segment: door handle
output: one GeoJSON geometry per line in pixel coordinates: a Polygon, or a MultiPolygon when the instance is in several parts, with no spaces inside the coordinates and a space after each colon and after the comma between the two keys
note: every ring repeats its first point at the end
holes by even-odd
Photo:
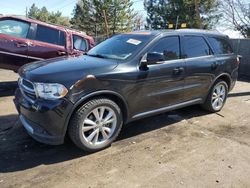
{"type": "Polygon", "coordinates": [[[61,56],[66,55],[66,52],[62,51],[58,51],[58,55],[61,56]]]}
{"type": "Polygon", "coordinates": [[[26,43],[16,43],[16,46],[19,48],[23,47],[27,47],[29,45],[26,43]]]}
{"type": "Polygon", "coordinates": [[[174,69],[173,70],[174,75],[175,74],[179,74],[183,72],[184,70],[184,68],[182,67],[178,67],[174,69]]]}

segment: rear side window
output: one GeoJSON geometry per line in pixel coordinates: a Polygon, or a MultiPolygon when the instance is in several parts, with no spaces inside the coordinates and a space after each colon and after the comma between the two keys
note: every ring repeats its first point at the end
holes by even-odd
{"type": "Polygon", "coordinates": [[[215,50],[215,54],[229,54],[233,53],[232,47],[231,46],[228,41],[222,38],[214,37],[209,37],[208,39],[210,43],[214,49],[215,50]]]}
{"type": "Polygon", "coordinates": [[[0,23],[0,33],[16,37],[25,38],[26,38],[29,30],[30,24],[26,22],[15,20],[1,20],[0,23]]]}
{"type": "Polygon", "coordinates": [[[65,33],[59,30],[58,30],[44,26],[40,25],[37,25],[37,30],[35,40],[52,44],[63,46],[65,46],[65,33]]]}
{"type": "Polygon", "coordinates": [[[204,38],[200,36],[185,36],[184,39],[184,50],[185,54],[184,57],[186,58],[190,58],[204,56],[210,55],[210,49],[204,38]]]}
{"type": "Polygon", "coordinates": [[[74,49],[82,51],[87,51],[88,49],[88,44],[86,40],[87,39],[85,39],[82,37],[75,35],[73,35],[73,41],[74,49]]]}
{"type": "Polygon", "coordinates": [[[157,45],[153,47],[150,51],[152,53],[158,53],[162,55],[164,55],[165,60],[172,60],[179,59],[180,57],[180,47],[179,38],[178,36],[174,36],[172,37],[167,37],[160,40],[157,45]]]}

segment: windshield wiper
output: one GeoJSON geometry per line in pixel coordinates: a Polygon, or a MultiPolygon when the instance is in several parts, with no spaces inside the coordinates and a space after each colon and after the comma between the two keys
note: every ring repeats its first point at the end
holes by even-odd
{"type": "Polygon", "coordinates": [[[106,56],[99,54],[89,54],[87,53],[86,55],[99,58],[108,58],[106,56]]]}

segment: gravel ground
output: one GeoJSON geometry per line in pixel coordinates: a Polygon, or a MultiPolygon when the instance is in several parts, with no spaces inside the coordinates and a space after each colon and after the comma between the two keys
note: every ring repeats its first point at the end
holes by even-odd
{"type": "Polygon", "coordinates": [[[8,70],[0,69],[0,83],[3,82],[16,81],[18,78],[18,74],[13,72],[13,71],[8,70]]]}
{"type": "MultiPolygon", "coordinates": [[[[191,187],[250,187],[250,83],[246,81],[239,81],[231,93],[223,110],[219,113],[211,114],[204,111],[198,106],[190,107],[134,122],[126,126],[118,139],[110,148],[93,154],[87,154],[79,150],[68,139],[64,145],[56,146],[50,146],[38,143],[28,136],[24,129],[17,120],[17,113],[12,102],[13,98],[13,92],[5,93],[4,97],[0,97],[0,187],[116,187],[191,187]]],[[[0,81],[13,81],[17,79],[17,75],[11,72],[0,71],[0,81]],[[8,76],[13,78],[11,80],[1,79],[8,76]]]]}

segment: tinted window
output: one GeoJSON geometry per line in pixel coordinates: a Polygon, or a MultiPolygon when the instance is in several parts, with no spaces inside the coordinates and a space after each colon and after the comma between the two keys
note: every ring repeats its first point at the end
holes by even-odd
{"type": "Polygon", "coordinates": [[[210,54],[210,49],[203,37],[197,36],[185,36],[184,39],[184,45],[185,57],[188,58],[203,56],[206,56],[210,54]]]}
{"type": "Polygon", "coordinates": [[[73,35],[73,39],[74,49],[76,49],[82,51],[87,51],[88,49],[88,44],[86,40],[86,39],[83,38],[79,36],[75,35],[73,35]]]}
{"type": "Polygon", "coordinates": [[[124,60],[136,54],[141,49],[145,46],[145,44],[149,42],[153,36],[144,34],[122,34],[113,37],[102,42],[88,52],[88,55],[93,56],[102,56],[102,58],[116,59],[120,60],[124,60]]]}
{"type": "Polygon", "coordinates": [[[22,38],[26,38],[28,33],[30,24],[29,23],[15,20],[3,20],[1,21],[0,22],[0,33],[3,34],[9,35],[22,38]]]}
{"type": "Polygon", "coordinates": [[[175,36],[177,37],[167,37],[160,40],[157,45],[150,50],[151,53],[158,53],[162,55],[163,55],[165,60],[170,60],[179,59],[180,57],[179,37],[175,36]]]}
{"type": "Polygon", "coordinates": [[[64,46],[65,44],[65,33],[61,31],[47,27],[39,25],[37,27],[37,31],[35,39],[36,40],[48,43],[64,46]]]}
{"type": "Polygon", "coordinates": [[[215,54],[229,54],[233,52],[232,48],[228,42],[227,40],[220,38],[213,37],[209,37],[208,39],[211,44],[213,47],[215,51],[215,54]]]}

